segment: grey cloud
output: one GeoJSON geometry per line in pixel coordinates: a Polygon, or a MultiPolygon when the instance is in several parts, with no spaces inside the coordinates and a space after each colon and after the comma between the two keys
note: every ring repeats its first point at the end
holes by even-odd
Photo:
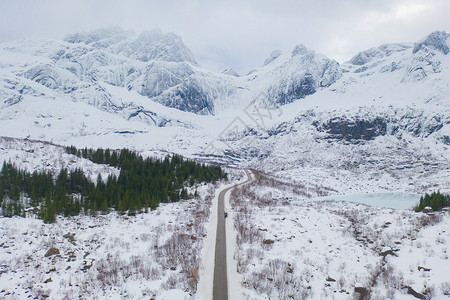
{"type": "Polygon", "coordinates": [[[268,0],[227,1],[209,0],[177,0],[155,1],[133,0],[127,1],[113,0],[79,1],[57,0],[26,1],[22,0],[2,0],[0,12],[0,42],[31,36],[63,38],[67,33],[103,27],[113,24],[139,32],[156,28],[160,28],[163,32],[174,32],[180,35],[196,57],[200,64],[218,71],[232,67],[240,73],[245,73],[254,68],[259,67],[273,49],[283,49],[287,52],[298,43],[302,43],[313,49],[339,61],[347,60],[358,51],[385,43],[400,41],[415,41],[435,30],[450,30],[450,20],[447,15],[450,10],[450,0],[431,0],[427,1],[415,0],[326,0],[316,1],[282,0],[278,1],[268,0]]]}

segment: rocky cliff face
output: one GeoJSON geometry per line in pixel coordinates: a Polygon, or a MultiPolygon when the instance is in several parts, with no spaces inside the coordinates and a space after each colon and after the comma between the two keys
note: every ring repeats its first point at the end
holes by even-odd
{"type": "MultiPolygon", "coordinates": [[[[327,133],[329,138],[350,141],[368,141],[380,136],[389,135],[401,135],[406,133],[414,137],[422,138],[426,138],[434,134],[439,134],[439,131],[446,125],[450,125],[450,120],[443,115],[438,113],[434,114],[427,113],[421,110],[407,109],[398,109],[391,112],[373,112],[367,115],[362,116],[357,114],[351,117],[345,116],[335,117],[323,122],[314,121],[313,124],[318,131],[327,133]]],[[[445,136],[441,137],[445,140],[445,136]]]]}
{"type": "Polygon", "coordinates": [[[278,104],[283,105],[315,93],[320,88],[328,87],[342,77],[342,72],[338,63],[322,55],[318,54],[302,45],[297,45],[292,51],[290,56],[282,56],[280,52],[276,51],[272,53],[270,58],[267,59],[264,66],[268,68],[272,67],[271,72],[278,75],[270,85],[267,90],[269,98],[273,99],[278,104]]]}

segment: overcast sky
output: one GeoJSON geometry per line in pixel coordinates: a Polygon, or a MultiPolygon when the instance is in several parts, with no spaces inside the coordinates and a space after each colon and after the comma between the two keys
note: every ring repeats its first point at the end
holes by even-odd
{"type": "Polygon", "coordinates": [[[78,0],[72,1],[64,0],[0,0],[0,42],[27,37],[43,37],[62,38],[69,33],[115,25],[138,32],[158,28],[165,32],[173,32],[181,36],[186,44],[193,52],[199,64],[216,71],[221,71],[226,68],[233,68],[242,74],[261,66],[265,58],[275,49],[289,51],[297,44],[301,43],[340,62],[348,60],[359,51],[385,43],[398,42],[415,42],[435,30],[443,30],[450,31],[450,0],[228,0],[224,1],[210,0],[78,0]]]}

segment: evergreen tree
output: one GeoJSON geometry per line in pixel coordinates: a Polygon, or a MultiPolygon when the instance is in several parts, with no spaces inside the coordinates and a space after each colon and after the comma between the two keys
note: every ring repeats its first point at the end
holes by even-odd
{"type": "Polygon", "coordinates": [[[183,199],[187,199],[188,197],[188,193],[186,189],[184,187],[181,192],[180,198],[181,197],[183,199]]]}
{"type": "Polygon", "coordinates": [[[109,210],[108,208],[108,204],[106,198],[104,198],[101,204],[101,208],[100,208],[103,214],[107,214],[109,210]]]}

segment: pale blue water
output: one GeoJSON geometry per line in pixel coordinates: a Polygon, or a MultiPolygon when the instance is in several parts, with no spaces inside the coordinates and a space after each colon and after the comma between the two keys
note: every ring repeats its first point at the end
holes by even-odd
{"type": "Polygon", "coordinates": [[[421,195],[409,193],[399,192],[387,192],[385,193],[379,193],[357,194],[353,194],[338,196],[333,196],[321,197],[310,200],[313,201],[321,201],[326,200],[341,201],[345,201],[357,203],[361,203],[369,206],[390,208],[399,209],[409,209],[413,207],[419,203],[420,197],[421,195]]]}

